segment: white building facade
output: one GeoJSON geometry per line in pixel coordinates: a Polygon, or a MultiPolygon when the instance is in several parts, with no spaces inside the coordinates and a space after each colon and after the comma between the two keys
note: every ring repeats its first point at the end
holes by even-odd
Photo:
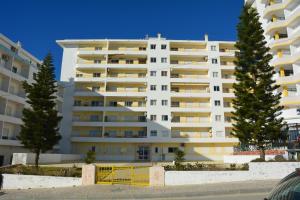
{"type": "Polygon", "coordinates": [[[281,104],[285,107],[282,115],[287,123],[291,125],[290,131],[292,132],[296,131],[298,136],[299,131],[294,129],[292,124],[300,124],[300,114],[298,110],[300,107],[300,36],[300,0],[246,0],[245,2],[250,4],[257,9],[259,14],[267,44],[270,48],[273,55],[273,59],[270,64],[274,66],[277,73],[274,78],[277,80],[277,84],[280,85],[279,92],[282,92],[282,97],[281,104]]]}
{"type": "Polygon", "coordinates": [[[234,68],[233,62],[235,49],[234,42],[208,41],[207,35],[204,41],[174,40],[168,40],[158,35],[157,37],[138,40],[99,39],[91,40],[58,40],[57,42],[63,49],[61,80],[65,86],[62,128],[65,137],[61,142],[62,153],[84,154],[89,150],[95,151],[98,160],[134,161],[165,161],[172,160],[177,147],[185,151],[187,160],[222,160],[224,155],[233,153],[233,146],[238,143],[238,139],[230,137],[231,126],[231,102],[234,97],[232,86],[235,80],[233,76],[234,68]]]}
{"type": "MultiPolygon", "coordinates": [[[[42,63],[38,59],[22,48],[19,42],[15,43],[0,33],[0,166],[7,165],[11,163],[13,153],[24,153],[29,151],[23,148],[21,143],[17,138],[21,129],[23,108],[29,107],[29,105],[26,101],[26,96],[22,85],[23,81],[33,82],[33,78],[37,72],[37,64],[42,63]]],[[[59,87],[58,93],[57,106],[61,114],[63,88],[59,87]]],[[[54,147],[58,152],[58,145],[54,147]]]]}
{"type": "Polygon", "coordinates": [[[27,150],[23,149],[21,144],[17,139],[20,129],[22,113],[24,107],[28,106],[25,99],[25,93],[22,86],[22,82],[26,80],[27,81],[32,82],[33,78],[33,74],[37,72],[37,65],[40,61],[22,48],[20,43],[15,43],[0,33],[0,137],[0,166],[3,165],[9,164],[13,153],[18,152],[27,152],[27,150]]]}

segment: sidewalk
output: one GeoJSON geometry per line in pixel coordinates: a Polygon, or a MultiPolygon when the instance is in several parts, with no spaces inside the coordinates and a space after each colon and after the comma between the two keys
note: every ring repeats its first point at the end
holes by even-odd
{"type": "Polygon", "coordinates": [[[257,181],[237,182],[217,184],[183,186],[153,187],[139,187],[120,185],[102,185],[84,186],[69,188],[38,189],[22,190],[4,190],[2,195],[0,192],[0,199],[71,199],[134,199],[157,198],[169,198],[174,197],[179,198],[216,195],[232,194],[255,193],[268,193],[276,184],[280,180],[273,180],[271,181],[257,181]]]}

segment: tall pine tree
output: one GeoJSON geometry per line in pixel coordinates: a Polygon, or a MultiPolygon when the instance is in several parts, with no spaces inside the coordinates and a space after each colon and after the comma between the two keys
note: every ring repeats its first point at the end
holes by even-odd
{"type": "Polygon", "coordinates": [[[233,100],[233,106],[235,110],[233,113],[234,117],[233,130],[232,134],[239,138],[240,142],[243,144],[256,146],[259,151],[260,149],[260,157],[265,161],[265,150],[268,145],[281,139],[282,139],[281,130],[283,126],[283,118],[279,117],[283,108],[282,106],[279,106],[281,95],[281,93],[274,93],[277,88],[279,87],[272,78],[275,73],[274,68],[268,64],[272,58],[272,56],[269,52],[265,39],[257,11],[249,5],[245,4],[240,17],[240,20],[237,26],[238,38],[236,45],[236,47],[239,51],[236,56],[235,66],[236,64],[235,73],[237,83],[233,85],[235,92],[236,99],[233,100]]]}
{"type": "Polygon", "coordinates": [[[61,138],[61,137],[58,131],[59,130],[58,125],[62,117],[58,116],[58,112],[56,109],[56,100],[57,84],[55,80],[54,68],[51,54],[48,54],[44,59],[42,64],[38,66],[38,72],[34,78],[34,82],[30,84],[25,81],[23,85],[26,95],[28,99],[26,102],[30,104],[30,108],[23,108],[23,124],[21,128],[20,134],[18,138],[24,146],[26,148],[36,154],[35,161],[36,168],[38,164],[40,154],[53,149],[53,146],[57,144],[61,138]]]}

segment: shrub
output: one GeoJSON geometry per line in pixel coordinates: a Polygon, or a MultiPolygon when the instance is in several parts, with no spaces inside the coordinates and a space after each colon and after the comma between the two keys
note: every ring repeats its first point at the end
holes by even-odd
{"type": "Polygon", "coordinates": [[[32,175],[50,176],[54,176],[73,177],[81,177],[81,168],[73,167],[39,167],[38,169],[33,166],[16,165],[12,165],[14,166],[4,167],[0,168],[0,174],[3,173],[13,174],[32,175]]]}
{"type": "Polygon", "coordinates": [[[242,164],[241,170],[249,170],[249,164],[247,163],[243,163],[245,164],[242,164]]]}
{"type": "Polygon", "coordinates": [[[257,158],[251,161],[252,162],[265,162],[265,160],[261,158],[257,158]]]}
{"type": "Polygon", "coordinates": [[[175,166],[176,170],[183,170],[184,166],[183,167],[182,162],[186,161],[185,160],[184,158],[185,154],[182,150],[178,149],[175,151],[175,166]]]}
{"type": "Polygon", "coordinates": [[[287,160],[281,155],[276,155],[274,158],[275,161],[278,162],[284,162],[287,160]]]}
{"type": "Polygon", "coordinates": [[[86,164],[90,164],[95,162],[96,158],[96,155],[94,151],[90,150],[86,153],[85,162],[86,164]]]}
{"type": "Polygon", "coordinates": [[[236,164],[230,164],[230,169],[232,170],[236,169],[236,164]]]}

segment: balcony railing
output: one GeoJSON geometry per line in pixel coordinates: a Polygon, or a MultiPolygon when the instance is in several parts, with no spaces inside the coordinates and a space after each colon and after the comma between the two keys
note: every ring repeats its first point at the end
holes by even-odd
{"type": "Polygon", "coordinates": [[[105,122],[146,122],[146,118],[145,116],[131,117],[115,117],[105,116],[105,122]]]}
{"type": "Polygon", "coordinates": [[[109,138],[146,138],[147,136],[147,135],[146,131],[142,131],[138,132],[126,132],[128,133],[124,132],[106,132],[104,133],[104,137],[109,138]]]}
{"type": "Polygon", "coordinates": [[[212,135],[208,132],[204,132],[184,131],[172,131],[172,138],[210,138],[211,136],[212,135]]]}

